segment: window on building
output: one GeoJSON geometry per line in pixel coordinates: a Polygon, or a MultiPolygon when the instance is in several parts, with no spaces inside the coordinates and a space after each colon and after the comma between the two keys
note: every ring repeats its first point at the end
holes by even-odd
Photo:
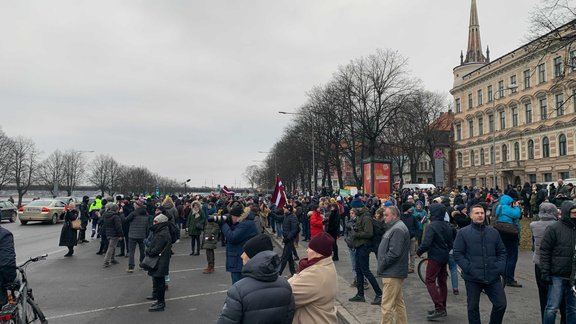
{"type": "Polygon", "coordinates": [[[543,83],[546,82],[545,71],[545,63],[542,63],[537,66],[538,77],[538,81],[539,83],[543,83]]]}
{"type": "Polygon", "coordinates": [[[457,156],[457,161],[459,169],[460,168],[462,168],[463,164],[463,157],[461,152],[459,152],[457,156]]]}
{"type": "Polygon", "coordinates": [[[510,86],[511,93],[516,93],[517,91],[517,80],[516,75],[512,75],[510,78],[510,83],[509,88],[510,86]]]}
{"type": "Polygon", "coordinates": [[[563,171],[565,172],[559,172],[559,178],[562,179],[569,179],[570,177],[570,173],[567,171],[563,171]]]}
{"type": "Polygon", "coordinates": [[[461,138],[461,124],[456,124],[456,138],[458,141],[461,140],[462,136],[461,138]]]}
{"type": "Polygon", "coordinates": [[[528,143],[528,159],[533,160],[534,158],[534,142],[533,140],[529,140],[528,143]]]}
{"type": "Polygon", "coordinates": [[[544,182],[551,182],[552,180],[552,173],[545,173],[543,174],[544,178],[544,182]]]}
{"type": "Polygon", "coordinates": [[[489,120],[489,130],[490,132],[494,132],[495,130],[495,125],[494,116],[495,115],[491,114],[488,116],[489,120]]]}
{"type": "Polygon", "coordinates": [[[461,106],[460,99],[458,98],[455,99],[456,112],[459,113],[461,112],[461,106]]]}
{"type": "Polygon", "coordinates": [[[544,158],[546,158],[550,157],[550,150],[549,141],[548,137],[544,137],[542,140],[542,157],[544,158]]]}
{"type": "Polygon", "coordinates": [[[484,124],[483,123],[483,117],[479,117],[478,120],[479,127],[478,130],[479,135],[483,135],[484,124]]]}
{"type": "Polygon", "coordinates": [[[546,120],[548,116],[547,107],[547,99],[545,98],[541,98],[540,100],[539,98],[540,112],[541,120],[546,120]]]}
{"type": "Polygon", "coordinates": [[[525,119],[527,124],[533,123],[532,122],[532,110],[531,103],[526,103],[524,104],[525,108],[525,119]]]}
{"type": "Polygon", "coordinates": [[[468,121],[469,125],[469,138],[473,137],[474,135],[474,121],[472,120],[470,120],[468,121]]]}
{"type": "Polygon", "coordinates": [[[554,67],[554,78],[561,77],[563,74],[562,57],[560,56],[556,57],[555,57],[553,61],[554,67]]]}
{"type": "Polygon", "coordinates": [[[530,174],[528,175],[530,184],[534,184],[537,183],[537,179],[536,174],[530,174]]]}
{"type": "Polygon", "coordinates": [[[572,50],[571,52],[570,50],[570,58],[569,67],[571,70],[572,71],[576,71],[576,50],[572,50]]]}
{"type": "Polygon", "coordinates": [[[504,96],[504,81],[502,80],[501,79],[498,83],[498,98],[503,98],[504,96]]]}
{"type": "Polygon", "coordinates": [[[487,96],[488,102],[492,102],[494,100],[493,96],[493,92],[492,85],[488,85],[487,88],[487,96]]]}
{"type": "Polygon", "coordinates": [[[517,142],[515,142],[514,145],[514,158],[516,161],[520,161],[520,144],[517,142]]]}
{"type": "Polygon", "coordinates": [[[512,120],[512,127],[518,127],[519,122],[518,121],[518,110],[517,106],[513,106],[512,108],[511,106],[512,120]]]}
{"type": "Polygon", "coordinates": [[[566,156],[567,154],[567,145],[566,136],[563,134],[562,133],[559,137],[559,155],[562,156],[566,156]]]}
{"type": "Polygon", "coordinates": [[[484,152],[484,148],[481,148],[480,151],[480,165],[485,165],[485,159],[484,152]]]}
{"type": "Polygon", "coordinates": [[[483,103],[483,99],[482,95],[483,95],[482,89],[478,89],[480,90],[477,90],[477,97],[478,105],[482,105],[483,103]]]}
{"type": "Polygon", "coordinates": [[[482,187],[486,187],[487,186],[486,183],[486,178],[484,177],[479,178],[481,179],[481,185],[482,187]]]}
{"type": "Polygon", "coordinates": [[[471,166],[475,166],[475,157],[474,150],[471,150],[470,153],[470,164],[471,166]]]}
{"type": "Polygon", "coordinates": [[[473,107],[473,102],[472,93],[469,93],[468,96],[468,109],[472,109],[473,107]]]}
{"type": "Polygon", "coordinates": [[[531,87],[531,73],[530,69],[528,69],[523,72],[524,82],[524,89],[527,89],[531,87]]]}
{"type": "Polygon", "coordinates": [[[506,114],[504,110],[499,112],[500,120],[500,130],[502,130],[506,128],[506,114]]]}
{"type": "Polygon", "coordinates": [[[557,116],[563,116],[564,114],[564,98],[563,93],[560,93],[555,95],[556,113],[557,116]]]}
{"type": "Polygon", "coordinates": [[[507,146],[505,143],[503,146],[502,144],[501,153],[502,151],[501,161],[506,162],[508,159],[508,151],[507,146]]]}
{"type": "Polygon", "coordinates": [[[494,164],[495,162],[495,157],[494,146],[491,146],[490,151],[490,158],[491,164],[494,164]]]}

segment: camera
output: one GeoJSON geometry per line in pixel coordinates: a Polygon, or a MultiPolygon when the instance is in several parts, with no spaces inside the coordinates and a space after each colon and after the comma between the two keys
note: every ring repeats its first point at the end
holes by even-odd
{"type": "Polygon", "coordinates": [[[212,221],[217,223],[220,224],[224,223],[230,218],[226,215],[211,215],[208,217],[208,221],[212,221]]]}

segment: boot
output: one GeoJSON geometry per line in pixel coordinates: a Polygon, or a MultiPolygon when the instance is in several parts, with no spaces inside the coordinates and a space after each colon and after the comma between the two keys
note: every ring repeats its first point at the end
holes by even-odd
{"type": "Polygon", "coordinates": [[[209,263],[208,266],[203,270],[203,274],[208,274],[211,268],[209,263]]]}
{"type": "Polygon", "coordinates": [[[166,304],[162,302],[158,302],[153,304],[152,304],[149,309],[149,313],[150,312],[164,311],[165,305],[166,304]]]}
{"type": "Polygon", "coordinates": [[[214,263],[209,263],[208,267],[206,269],[203,273],[206,274],[212,274],[214,271],[214,263]]]}

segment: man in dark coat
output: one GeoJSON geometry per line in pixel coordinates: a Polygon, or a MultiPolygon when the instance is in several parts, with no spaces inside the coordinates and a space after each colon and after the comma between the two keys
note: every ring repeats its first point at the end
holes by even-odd
{"type": "Polygon", "coordinates": [[[124,239],[124,235],[122,225],[121,217],[118,213],[118,205],[113,203],[108,203],[106,206],[107,211],[103,215],[103,226],[106,236],[108,240],[108,246],[105,257],[104,263],[104,267],[107,268],[112,264],[118,264],[118,262],[115,258],[115,249],[119,241],[124,239]]]}
{"type": "Polygon", "coordinates": [[[150,228],[153,236],[150,245],[146,251],[146,255],[150,257],[159,257],[157,268],[149,271],[148,270],[148,275],[152,277],[153,281],[153,299],[156,299],[156,302],[150,306],[149,311],[153,312],[160,311],[164,311],[165,305],[165,287],[166,285],[165,278],[169,273],[169,267],[171,255],[172,239],[169,228],[168,217],[163,214],[159,214],[154,219],[153,224],[150,228]]]}
{"type": "Polygon", "coordinates": [[[497,230],[484,224],[485,212],[481,205],[471,206],[470,214],[472,223],[458,231],[454,244],[453,254],[456,261],[462,270],[462,275],[465,282],[467,293],[468,323],[480,323],[480,316],[479,307],[480,295],[482,291],[486,293],[493,305],[489,323],[502,323],[507,304],[504,288],[501,278],[504,274],[506,262],[506,249],[497,230]]]}
{"type": "Polygon", "coordinates": [[[125,221],[130,224],[128,233],[129,241],[128,258],[129,256],[128,264],[128,268],[127,272],[132,273],[134,269],[135,265],[134,259],[136,246],[137,244],[139,248],[139,259],[141,263],[144,258],[144,250],[145,252],[144,240],[147,236],[149,227],[149,219],[146,210],[146,208],[142,206],[137,206],[139,207],[133,210],[127,217],[125,221]]]}
{"type": "MultiPolygon", "coordinates": [[[[8,230],[0,226],[0,287],[2,287],[6,284],[14,281],[17,275],[16,270],[16,257],[14,245],[14,241],[13,234],[8,230]]],[[[7,298],[7,294],[5,289],[0,289],[0,308],[8,302],[7,298]]]]}
{"type": "Polygon", "coordinates": [[[548,298],[546,307],[544,313],[543,323],[555,323],[556,315],[562,301],[566,300],[566,317],[570,324],[570,319],[576,318],[576,305],[575,298],[571,290],[574,271],[576,265],[573,257],[574,253],[574,243],[576,240],[576,205],[570,201],[564,201],[561,207],[561,220],[549,226],[546,230],[542,239],[540,247],[540,260],[541,278],[544,283],[548,283],[548,298]]]}
{"type": "Polygon", "coordinates": [[[79,208],[80,213],[81,227],[78,234],[78,243],[87,243],[89,242],[86,238],[85,234],[89,220],[90,220],[89,209],[89,197],[87,196],[83,196],[81,204],[79,208]]]}
{"type": "Polygon", "coordinates": [[[284,245],[279,273],[281,275],[287,263],[288,263],[291,275],[295,275],[296,271],[293,255],[293,250],[295,249],[294,242],[299,232],[299,227],[297,218],[293,212],[293,207],[289,205],[286,205],[283,207],[285,214],[282,226],[283,241],[284,245]]]}
{"type": "Polygon", "coordinates": [[[447,316],[446,310],[447,290],[447,271],[446,269],[449,257],[449,254],[453,247],[453,230],[448,223],[443,220],[446,213],[444,205],[438,203],[434,203],[429,206],[431,223],[427,226],[425,236],[416,253],[419,256],[428,251],[428,263],[426,269],[426,286],[435,307],[436,308],[427,315],[428,319],[433,319],[447,316]]]}
{"type": "Polygon", "coordinates": [[[292,323],[295,310],[295,305],[291,287],[285,278],[279,276],[278,271],[280,260],[278,256],[273,250],[272,242],[269,236],[265,234],[260,234],[246,242],[242,256],[244,264],[242,272],[244,278],[234,284],[228,291],[225,303],[217,323],[221,324],[232,323],[269,323],[288,324],[292,323]]]}
{"type": "Polygon", "coordinates": [[[221,230],[227,241],[226,248],[226,271],[230,272],[232,281],[233,284],[242,278],[242,261],[240,257],[243,251],[242,250],[244,244],[250,239],[258,234],[256,226],[249,212],[244,213],[243,207],[240,202],[234,202],[230,207],[230,221],[221,224],[221,230]]]}

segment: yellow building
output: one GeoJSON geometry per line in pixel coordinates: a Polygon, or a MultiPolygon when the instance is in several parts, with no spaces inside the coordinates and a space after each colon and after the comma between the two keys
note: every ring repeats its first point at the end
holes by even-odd
{"type": "Polygon", "coordinates": [[[501,189],[508,184],[537,183],[552,181],[576,176],[575,156],[576,120],[576,49],[560,42],[556,36],[574,32],[575,20],[491,62],[488,48],[485,56],[482,51],[476,2],[472,0],[470,18],[468,48],[465,56],[461,53],[461,64],[454,68],[454,84],[451,93],[454,98],[454,135],[456,151],[456,180],[459,185],[483,187],[493,187],[496,183],[501,189]],[[544,40],[552,40],[551,46],[543,46],[544,40]]]}

